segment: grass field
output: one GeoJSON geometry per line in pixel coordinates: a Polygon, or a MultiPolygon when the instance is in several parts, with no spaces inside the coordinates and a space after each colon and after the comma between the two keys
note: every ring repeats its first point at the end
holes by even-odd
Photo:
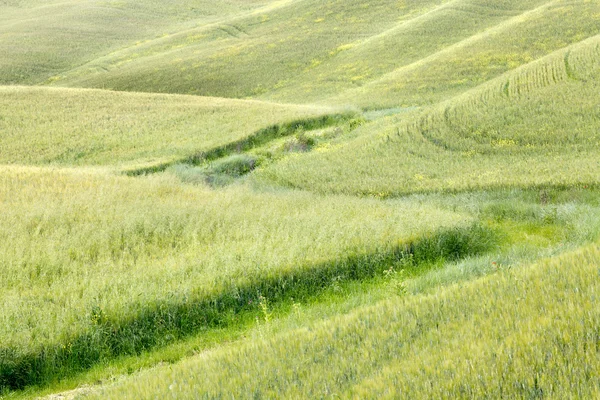
{"type": "Polygon", "coordinates": [[[369,265],[369,257],[374,253],[382,257],[439,229],[458,226],[467,229],[470,223],[468,215],[401,201],[386,204],[371,200],[344,198],[333,201],[308,194],[253,194],[244,189],[232,189],[217,193],[198,187],[183,187],[172,180],[107,177],[100,173],[71,170],[42,170],[29,167],[15,167],[3,170],[1,175],[2,221],[2,319],[0,335],[4,350],[0,368],[3,386],[19,380],[34,380],[54,367],[84,368],[93,362],[122,353],[132,353],[196,330],[205,324],[218,324],[236,318],[237,309],[256,299],[257,293],[274,293],[301,284],[309,291],[335,277],[358,269],[357,276],[373,274],[369,269],[382,269],[383,265],[369,265]]]}
{"type": "Polygon", "coordinates": [[[56,76],[126,46],[165,36],[177,31],[216,22],[221,19],[250,12],[257,8],[270,5],[268,1],[253,0],[243,1],[197,1],[191,2],[177,0],[167,3],[156,1],[104,1],[100,0],[63,2],[55,0],[47,1],[28,0],[20,1],[11,0],[0,3],[0,53],[7,55],[0,60],[0,84],[38,84],[53,80],[56,76]]]}
{"type": "Polygon", "coordinates": [[[219,398],[236,392],[241,398],[269,397],[296,397],[467,398],[479,397],[510,398],[594,398],[600,394],[597,372],[599,367],[600,311],[597,306],[599,248],[595,244],[576,252],[515,271],[503,270],[493,276],[470,283],[448,287],[417,299],[399,297],[382,302],[314,326],[209,351],[174,366],[160,367],[106,389],[91,398],[219,398]]]}
{"type": "Polygon", "coordinates": [[[36,165],[48,164],[63,165],[124,165],[148,164],[180,160],[200,152],[246,138],[266,127],[282,124],[294,120],[307,120],[333,112],[329,108],[287,105],[250,101],[170,95],[133,94],[91,90],[58,89],[18,86],[0,87],[0,127],[2,131],[0,163],[7,164],[36,165]]]}
{"type": "Polygon", "coordinates": [[[0,6],[0,398],[290,398],[594,398],[600,395],[598,376],[600,318],[597,298],[600,224],[600,2],[555,0],[332,0],[286,0],[68,1],[6,0],[0,6]]]}
{"type": "Polygon", "coordinates": [[[434,107],[376,121],[361,127],[362,134],[352,142],[336,147],[325,147],[305,157],[288,159],[258,173],[259,180],[326,193],[348,193],[386,197],[413,192],[466,190],[495,187],[597,185],[600,169],[597,155],[600,144],[600,116],[598,106],[600,101],[599,38],[594,37],[502,76],[434,107]]]}

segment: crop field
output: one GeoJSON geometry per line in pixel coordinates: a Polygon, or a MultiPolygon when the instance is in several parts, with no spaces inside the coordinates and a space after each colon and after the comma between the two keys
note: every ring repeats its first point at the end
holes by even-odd
{"type": "Polygon", "coordinates": [[[248,0],[244,1],[195,1],[191,4],[185,0],[171,1],[167,4],[159,1],[85,1],[65,2],[56,0],[44,1],[29,0],[21,1],[8,0],[2,2],[0,17],[0,51],[4,56],[0,61],[0,84],[38,84],[51,79],[58,73],[69,70],[127,45],[165,36],[173,32],[243,13],[268,4],[267,1],[248,0]]]}
{"type": "Polygon", "coordinates": [[[443,289],[417,299],[396,298],[365,307],[315,326],[210,351],[175,366],[160,367],[109,388],[89,398],[170,398],[197,397],[218,398],[238,390],[250,397],[308,397],[447,398],[511,397],[594,398],[600,395],[600,385],[597,374],[600,363],[598,356],[600,312],[594,295],[599,291],[598,268],[600,252],[597,245],[516,271],[503,271],[491,277],[443,289]],[[563,368],[565,364],[573,365],[567,372],[563,368]]]}
{"type": "Polygon", "coordinates": [[[325,147],[305,157],[289,159],[260,172],[259,178],[298,188],[308,188],[326,193],[352,193],[385,197],[414,192],[462,190],[512,186],[523,187],[533,186],[596,185],[600,182],[600,160],[597,156],[600,143],[600,37],[593,37],[583,43],[569,47],[529,65],[515,70],[452,99],[425,110],[415,110],[362,126],[363,133],[345,146],[325,147]]]}
{"type": "Polygon", "coordinates": [[[175,161],[246,138],[266,127],[280,125],[290,121],[315,119],[334,110],[322,107],[296,106],[262,102],[172,95],[158,95],[123,93],[92,90],[35,88],[7,86],[0,88],[0,126],[2,130],[0,163],[7,164],[47,165],[121,165],[125,167],[140,164],[175,161]],[[38,110],[41,103],[45,106],[38,110]]]}
{"type": "Polygon", "coordinates": [[[153,398],[593,398],[600,397],[600,76],[600,1],[593,0],[404,0],[280,0],[74,1],[0,0],[0,399],[153,398]]]}

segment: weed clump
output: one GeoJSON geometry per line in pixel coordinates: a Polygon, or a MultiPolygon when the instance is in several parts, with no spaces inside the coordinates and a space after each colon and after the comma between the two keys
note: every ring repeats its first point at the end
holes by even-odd
{"type": "Polygon", "coordinates": [[[290,152],[305,152],[310,151],[315,144],[316,143],[315,139],[309,136],[302,130],[297,133],[295,137],[286,143],[284,147],[285,151],[290,152]]]}
{"type": "Polygon", "coordinates": [[[259,161],[255,156],[244,154],[235,155],[219,160],[218,160],[211,164],[208,170],[209,174],[217,174],[226,175],[232,177],[240,177],[254,170],[259,165],[259,161]]]}

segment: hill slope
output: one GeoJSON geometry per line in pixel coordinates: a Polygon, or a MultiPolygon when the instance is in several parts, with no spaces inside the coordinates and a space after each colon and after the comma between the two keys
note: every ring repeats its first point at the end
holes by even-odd
{"type": "Polygon", "coordinates": [[[300,106],[251,101],[172,95],[121,93],[97,90],[59,89],[36,87],[0,86],[0,148],[0,163],[9,164],[113,165],[160,163],[183,159],[204,151],[246,138],[264,128],[297,120],[305,120],[331,113],[332,109],[321,107],[300,106]]]}
{"type": "Polygon", "coordinates": [[[117,398],[224,396],[353,397],[597,397],[598,342],[597,271],[600,230],[600,1],[555,0],[178,0],[169,2],[121,0],[7,0],[0,2],[0,395],[15,400],[102,382],[90,395],[117,398]],[[179,364],[158,367],[109,386],[112,379],[164,363],[179,364]]]}
{"type": "Polygon", "coordinates": [[[392,5],[386,0],[371,3],[340,1],[325,3],[305,0],[293,2],[278,9],[245,18],[237,18],[226,24],[208,26],[174,35],[164,40],[152,41],[97,60],[88,66],[57,77],[56,85],[102,87],[124,90],[181,93],[227,97],[254,97],[291,102],[334,101],[339,104],[357,104],[365,108],[426,104],[445,99],[558,49],[596,34],[600,28],[598,17],[600,6],[595,2],[543,1],[506,1],[493,3],[478,1],[456,0],[448,2],[408,2],[401,6],[392,5]]]}
{"type": "Polygon", "coordinates": [[[600,288],[597,277],[600,252],[598,245],[514,272],[508,271],[464,285],[441,289],[430,295],[406,299],[393,299],[308,328],[289,331],[271,338],[257,339],[209,351],[174,366],[156,368],[84,398],[177,398],[234,396],[243,398],[260,397],[312,397],[451,398],[478,397],[531,398],[539,396],[554,398],[576,397],[591,398],[600,395],[600,387],[595,372],[599,369],[600,313],[595,296],[600,288]]]}
{"type": "Polygon", "coordinates": [[[434,107],[392,117],[363,126],[359,138],[332,148],[324,148],[304,157],[285,160],[259,173],[258,178],[279,184],[327,192],[386,196],[425,191],[450,191],[509,186],[599,184],[600,116],[598,106],[600,102],[600,37],[593,37],[509,73],[434,107]]]}
{"type": "Polygon", "coordinates": [[[184,0],[171,1],[167,3],[153,0],[147,1],[62,1],[9,0],[0,3],[0,52],[3,56],[0,60],[0,84],[40,84],[57,75],[125,46],[133,45],[137,42],[167,35],[172,32],[199,26],[236,15],[247,13],[258,7],[268,5],[269,1],[252,0],[248,1],[227,0],[217,1],[198,0],[191,2],[184,0]]]}

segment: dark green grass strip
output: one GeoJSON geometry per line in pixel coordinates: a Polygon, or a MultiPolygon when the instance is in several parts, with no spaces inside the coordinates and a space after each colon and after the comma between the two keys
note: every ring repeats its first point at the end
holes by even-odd
{"type": "MultiPolygon", "coordinates": [[[[313,192],[323,195],[331,195],[340,194],[362,198],[374,198],[382,200],[396,199],[416,195],[430,195],[434,193],[444,195],[456,195],[465,193],[486,192],[498,192],[515,190],[554,193],[566,192],[575,190],[586,192],[592,192],[600,190],[600,183],[592,181],[582,181],[574,183],[545,183],[529,184],[525,183],[521,184],[493,184],[460,188],[411,189],[392,191],[383,194],[376,189],[364,190],[317,190],[313,192]]],[[[292,190],[306,190],[306,187],[299,185],[287,180],[279,179],[275,182],[278,186],[292,190]]]]}
{"type": "Polygon", "coordinates": [[[212,328],[223,328],[240,322],[234,317],[256,311],[260,295],[267,299],[270,305],[275,307],[293,298],[299,301],[308,300],[330,288],[333,282],[339,283],[366,280],[380,275],[391,266],[400,266],[410,274],[417,273],[443,261],[455,260],[488,251],[499,242],[499,234],[492,229],[478,225],[448,230],[424,237],[388,250],[369,254],[351,254],[343,259],[259,277],[241,286],[230,285],[214,295],[195,299],[175,299],[171,301],[145,305],[141,312],[126,319],[115,319],[99,310],[91,310],[93,324],[88,331],[59,345],[26,351],[13,348],[0,348],[0,393],[22,389],[32,385],[43,385],[58,379],[80,373],[103,361],[108,361],[124,355],[135,355],[212,328]]]}
{"type": "Polygon", "coordinates": [[[162,172],[171,166],[177,164],[199,165],[234,154],[244,152],[261,146],[271,141],[284,137],[291,136],[300,131],[309,131],[339,125],[350,120],[359,118],[357,113],[340,113],[338,114],[331,114],[313,118],[300,119],[282,124],[273,125],[259,130],[247,137],[209,150],[198,152],[183,159],[163,163],[147,167],[125,171],[125,174],[131,176],[138,176],[162,172]]]}

